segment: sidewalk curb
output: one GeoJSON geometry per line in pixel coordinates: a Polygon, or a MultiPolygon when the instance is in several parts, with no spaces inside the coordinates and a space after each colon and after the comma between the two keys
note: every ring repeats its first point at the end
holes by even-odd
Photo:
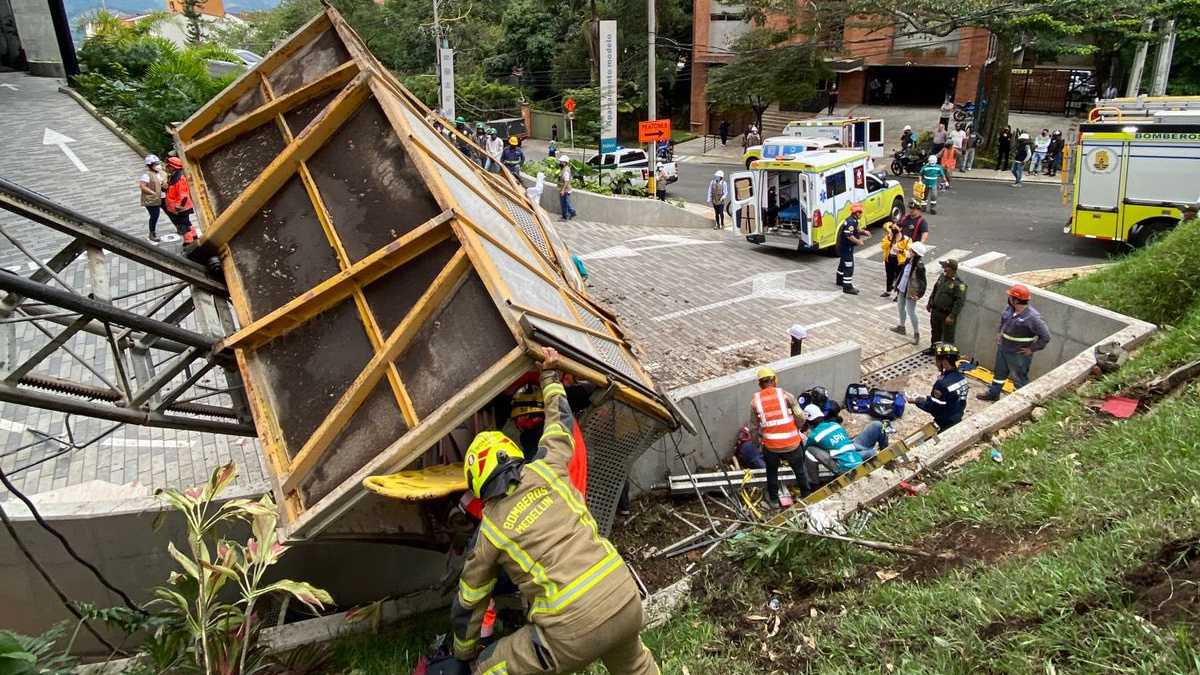
{"type": "Polygon", "coordinates": [[[68,86],[59,86],[58,91],[71,97],[86,111],[133,150],[142,158],[152,153],[128,133],[100,111],[81,94],[68,86]]]}

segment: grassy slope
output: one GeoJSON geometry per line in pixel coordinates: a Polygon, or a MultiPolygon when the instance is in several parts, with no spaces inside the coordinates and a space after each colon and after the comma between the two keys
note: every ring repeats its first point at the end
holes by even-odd
{"type": "MultiPolygon", "coordinates": [[[[1161,601],[1132,579],[1139,568],[1169,566],[1173,558],[1159,553],[1168,541],[1197,538],[1200,507],[1200,385],[1192,385],[1128,421],[1101,418],[1087,407],[1084,397],[1102,395],[1200,356],[1200,307],[1191,284],[1198,277],[1200,225],[1194,221],[1154,246],[1090,277],[1068,283],[1059,291],[1152,321],[1173,323],[1120,370],[1048,405],[1046,414],[998,444],[1004,462],[976,461],[947,476],[931,476],[931,492],[921,497],[894,500],[854,527],[855,534],[960,553],[967,563],[932,569],[906,559],[804,538],[755,535],[730,548],[731,560],[719,561],[698,580],[697,599],[664,627],[644,634],[665,673],[779,673],[1184,672],[1200,673],[1200,628],[1195,615],[1156,611],[1161,601]],[[772,594],[782,600],[778,626],[746,616],[775,617],[765,605],[772,594]]],[[[401,631],[340,642],[337,663],[365,674],[405,671],[417,650],[444,623],[423,622],[415,634],[401,631]]],[[[1181,580],[1169,597],[1196,596],[1195,583],[1181,580]]]]}

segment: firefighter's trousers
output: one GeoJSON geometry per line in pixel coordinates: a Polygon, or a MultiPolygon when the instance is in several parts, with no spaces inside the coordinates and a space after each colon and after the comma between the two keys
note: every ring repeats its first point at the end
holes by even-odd
{"type": "Polygon", "coordinates": [[[530,623],[483,651],[472,671],[474,675],[520,675],[544,673],[571,673],[581,670],[597,660],[601,660],[612,675],[658,675],[660,671],[652,655],[639,638],[643,618],[641,601],[635,592],[627,604],[603,624],[559,627],[547,633],[530,623]]]}

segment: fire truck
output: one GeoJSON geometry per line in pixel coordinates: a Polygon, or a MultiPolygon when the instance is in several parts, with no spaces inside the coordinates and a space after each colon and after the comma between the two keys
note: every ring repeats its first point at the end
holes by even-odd
{"type": "Polygon", "coordinates": [[[1134,246],[1145,245],[1180,222],[1182,209],[1200,202],[1200,97],[1145,97],[1101,100],[1082,125],[1068,155],[1069,174],[1064,178],[1064,197],[1072,211],[1063,232],[1081,237],[1124,242],[1134,246]]]}

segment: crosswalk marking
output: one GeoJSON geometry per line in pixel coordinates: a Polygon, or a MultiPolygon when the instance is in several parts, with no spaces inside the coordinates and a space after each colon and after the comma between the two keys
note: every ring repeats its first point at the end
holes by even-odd
{"type": "Polygon", "coordinates": [[[934,262],[939,264],[944,260],[953,258],[954,259],[961,262],[966,256],[970,255],[971,250],[953,249],[943,255],[938,257],[934,262]]]}
{"type": "Polygon", "coordinates": [[[725,353],[746,347],[752,346],[758,343],[758,338],[736,343],[717,348],[717,353],[725,353]]]}
{"type": "Polygon", "coordinates": [[[806,330],[813,330],[840,322],[842,320],[839,318],[832,318],[805,326],[806,330]]]}
{"type": "Polygon", "coordinates": [[[877,243],[864,248],[855,253],[854,257],[858,259],[865,259],[873,256],[878,253],[881,253],[882,249],[882,243],[877,243]]]}

